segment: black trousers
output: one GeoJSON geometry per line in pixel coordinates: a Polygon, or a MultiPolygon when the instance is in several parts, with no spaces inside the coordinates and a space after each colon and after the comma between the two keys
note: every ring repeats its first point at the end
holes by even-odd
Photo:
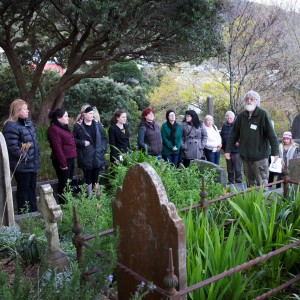
{"type": "Polygon", "coordinates": [[[62,203],[64,203],[64,199],[63,199],[62,195],[69,179],[72,180],[74,175],[74,158],[69,158],[71,159],[67,159],[67,163],[68,169],[66,170],[62,170],[60,167],[59,161],[57,160],[52,160],[53,167],[55,168],[56,173],[58,180],[57,194],[61,197],[59,197],[59,202],[62,203]]]}
{"type": "Polygon", "coordinates": [[[16,180],[17,184],[17,189],[16,196],[18,208],[18,213],[24,213],[37,211],[36,200],[36,191],[37,173],[31,172],[15,172],[14,176],[16,180]],[[28,209],[27,211],[27,207],[28,205],[28,209]]]}

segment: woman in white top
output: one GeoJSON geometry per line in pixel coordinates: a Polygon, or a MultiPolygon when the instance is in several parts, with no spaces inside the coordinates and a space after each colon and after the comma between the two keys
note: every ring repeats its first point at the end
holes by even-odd
{"type": "Polygon", "coordinates": [[[221,137],[217,127],[213,124],[213,117],[210,115],[206,115],[204,121],[205,128],[207,132],[207,142],[204,149],[204,153],[207,160],[208,161],[213,163],[219,165],[220,157],[220,151],[222,147],[221,137]]]}

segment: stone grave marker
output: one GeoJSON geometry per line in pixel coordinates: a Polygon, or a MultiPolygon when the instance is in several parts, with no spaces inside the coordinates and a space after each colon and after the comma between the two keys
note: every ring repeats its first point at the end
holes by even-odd
{"type": "MultiPolygon", "coordinates": [[[[167,273],[169,248],[173,249],[173,255],[175,274],[178,278],[179,282],[176,290],[186,287],[186,250],[185,229],[182,220],[178,215],[174,204],[168,201],[165,189],[159,177],[153,168],[148,163],[141,163],[131,167],[128,171],[123,182],[123,187],[118,189],[116,196],[112,203],[113,213],[113,222],[115,230],[119,230],[119,238],[118,261],[144,278],[163,288],[163,280],[167,273]]],[[[138,281],[118,267],[117,271],[118,289],[118,300],[128,300],[133,295],[137,288],[138,281]]],[[[161,295],[154,293],[150,293],[144,299],[161,299],[161,295]]]]}
{"type": "Polygon", "coordinates": [[[11,175],[10,170],[9,159],[6,142],[4,136],[0,131],[0,153],[1,151],[0,158],[0,225],[9,226],[15,226],[14,209],[12,192],[11,181],[11,175]]]}
{"type": "MultiPolygon", "coordinates": [[[[300,158],[295,158],[297,159],[293,159],[289,160],[288,168],[289,170],[289,176],[291,181],[299,183],[300,181],[300,158]]],[[[297,188],[296,186],[295,188],[297,188]]]]}
{"type": "Polygon", "coordinates": [[[225,186],[227,181],[227,175],[226,171],[222,168],[220,166],[208,161],[204,160],[193,160],[192,163],[194,163],[198,164],[200,170],[203,171],[208,168],[209,169],[216,169],[217,173],[217,179],[216,177],[217,182],[218,182],[225,186]]]}
{"type": "Polygon", "coordinates": [[[298,115],[297,115],[293,121],[292,126],[292,135],[293,139],[300,139],[300,114],[298,115]]]}
{"type": "Polygon", "coordinates": [[[58,205],[53,195],[53,190],[50,184],[40,185],[40,195],[37,199],[37,206],[39,211],[40,211],[45,222],[45,227],[48,244],[48,248],[45,254],[48,264],[49,268],[58,268],[59,271],[63,271],[65,267],[69,266],[70,264],[69,260],[65,253],[60,249],[60,243],[59,239],[57,222],[62,221],[62,213],[60,205],[58,205]]]}

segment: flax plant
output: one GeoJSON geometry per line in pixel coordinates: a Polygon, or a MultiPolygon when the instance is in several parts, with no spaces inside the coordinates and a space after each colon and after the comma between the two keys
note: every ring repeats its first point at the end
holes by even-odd
{"type": "MultiPolygon", "coordinates": [[[[202,213],[197,216],[190,211],[184,219],[186,229],[187,245],[187,270],[188,286],[197,283],[243,263],[247,260],[249,250],[246,246],[246,237],[242,234],[237,232],[237,225],[231,226],[227,235],[224,224],[216,224],[208,221],[202,213]]],[[[226,299],[242,299],[246,282],[242,273],[238,272],[233,275],[229,276],[195,291],[189,294],[190,299],[205,299],[209,300],[226,299]]]]}

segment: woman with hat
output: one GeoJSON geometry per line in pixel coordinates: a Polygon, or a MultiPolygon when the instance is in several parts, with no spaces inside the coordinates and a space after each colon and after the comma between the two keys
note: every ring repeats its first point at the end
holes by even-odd
{"type": "Polygon", "coordinates": [[[296,144],[292,138],[292,133],[289,131],[285,131],[283,134],[282,142],[279,146],[279,154],[282,159],[282,164],[283,170],[285,167],[285,161],[288,165],[290,159],[293,159],[298,157],[299,150],[299,146],[297,143],[296,144]]]}
{"type": "Polygon", "coordinates": [[[57,193],[59,197],[60,195],[59,201],[60,203],[64,202],[62,195],[66,186],[68,180],[72,180],[74,173],[74,161],[77,154],[75,140],[73,135],[68,126],[69,120],[68,112],[63,108],[58,108],[58,109],[51,111],[48,116],[50,120],[50,127],[48,128],[47,135],[52,151],[51,155],[52,163],[57,175],[58,181],[57,193]]]}
{"type": "Polygon", "coordinates": [[[154,120],[154,114],[152,110],[153,109],[147,108],[142,111],[141,120],[139,127],[138,134],[138,138],[137,145],[138,143],[138,148],[143,150],[147,152],[149,154],[159,159],[161,158],[162,144],[160,129],[158,125],[154,120]]]}
{"type": "Polygon", "coordinates": [[[167,161],[171,163],[176,167],[177,167],[179,155],[180,147],[182,141],[182,137],[180,125],[176,122],[176,115],[174,110],[168,110],[166,113],[166,118],[167,122],[163,123],[161,129],[161,135],[163,144],[162,153],[163,158],[167,161]]]}
{"type": "MultiPolygon", "coordinates": [[[[289,160],[292,159],[296,158],[298,157],[299,149],[299,145],[293,141],[292,137],[292,133],[289,131],[284,131],[282,141],[279,146],[279,156],[282,160],[282,170],[284,170],[287,166],[288,168],[289,160]]],[[[274,181],[274,177],[277,176],[277,180],[281,180],[282,178],[282,172],[278,173],[270,172],[269,177],[269,182],[273,182],[274,181]]],[[[280,184],[276,184],[276,188],[280,188],[281,184],[279,183],[280,184]]]]}
{"type": "Polygon", "coordinates": [[[85,183],[87,184],[87,194],[91,195],[93,187],[96,187],[96,194],[99,193],[99,189],[98,178],[101,170],[105,169],[105,157],[104,157],[107,145],[105,133],[103,128],[101,124],[94,117],[94,111],[92,106],[83,106],[75,124],[74,125],[73,133],[75,138],[77,149],[77,157],[78,167],[82,169],[84,174],[85,183]]]}
{"type": "Polygon", "coordinates": [[[201,159],[203,156],[203,150],[207,142],[207,133],[202,121],[199,120],[197,113],[193,110],[187,110],[185,113],[185,117],[181,125],[182,137],[181,153],[183,161],[183,165],[187,168],[190,164],[191,160],[197,159],[201,159]]]}

